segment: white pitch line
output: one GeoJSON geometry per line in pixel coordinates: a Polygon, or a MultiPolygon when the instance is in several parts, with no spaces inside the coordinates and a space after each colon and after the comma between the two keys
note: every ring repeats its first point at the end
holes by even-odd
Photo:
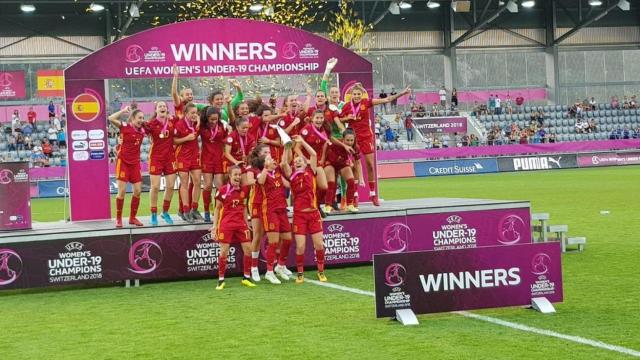
{"type": "MultiPolygon", "coordinates": [[[[522,331],[534,333],[540,335],[562,339],[577,343],[624,354],[636,357],[640,357],[640,351],[606,343],[577,336],[563,334],[549,330],[537,328],[503,320],[496,318],[481,315],[465,311],[453,312],[465,317],[483,321],[502,326],[522,331]]],[[[305,279],[305,282],[309,282],[315,285],[321,286],[358,294],[374,297],[375,293],[373,292],[320,281],[305,279]]]]}

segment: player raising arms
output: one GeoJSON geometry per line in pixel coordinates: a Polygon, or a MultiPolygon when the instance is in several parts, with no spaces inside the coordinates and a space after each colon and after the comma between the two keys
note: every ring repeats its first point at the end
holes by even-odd
{"type": "Polygon", "coordinates": [[[285,187],[289,187],[287,180],[282,176],[282,172],[274,160],[269,156],[264,159],[264,167],[257,177],[257,182],[261,187],[263,199],[262,208],[263,223],[268,239],[268,244],[266,257],[267,265],[267,271],[264,277],[273,284],[281,284],[280,280],[274,275],[274,263],[279,242],[282,241],[278,263],[275,269],[276,273],[284,280],[289,280],[289,276],[293,274],[284,266],[289,250],[291,243],[291,228],[287,214],[286,207],[285,187]]]}
{"type": "MultiPolygon", "coordinates": [[[[303,145],[308,144],[315,151],[316,156],[312,158],[316,161],[313,172],[316,176],[317,182],[317,191],[316,198],[318,207],[322,216],[328,211],[329,213],[333,209],[327,205],[323,210],[321,206],[325,203],[326,191],[328,187],[326,175],[323,168],[326,154],[326,149],[331,143],[330,137],[331,127],[325,116],[325,111],[318,109],[313,112],[311,116],[311,122],[304,126],[300,133],[305,141],[303,145]]],[[[302,148],[302,155],[311,158],[311,154],[307,152],[306,146],[302,148]]],[[[319,92],[323,97],[323,92],[319,92]]]]}
{"type": "Polygon", "coordinates": [[[167,224],[173,224],[169,211],[171,201],[173,194],[176,179],[175,156],[173,140],[175,127],[175,119],[169,115],[166,103],[163,100],[156,103],[155,113],[151,120],[143,124],[151,139],[151,149],[149,155],[150,192],[149,192],[151,211],[151,226],[158,226],[157,209],[158,194],[160,189],[160,177],[164,174],[166,183],[161,216],[167,224]]]}
{"type": "Polygon", "coordinates": [[[198,201],[200,194],[201,175],[200,154],[197,138],[199,130],[198,129],[199,116],[195,105],[190,103],[185,106],[185,117],[175,123],[176,131],[175,129],[174,143],[176,146],[176,152],[177,170],[181,181],[180,187],[182,214],[183,220],[192,223],[197,220],[204,220],[198,211],[198,201]],[[193,189],[191,193],[191,203],[189,203],[189,179],[193,185],[193,189]]]}
{"type": "Polygon", "coordinates": [[[356,138],[353,129],[347,128],[343,135],[342,143],[334,143],[328,147],[325,165],[325,171],[328,183],[328,189],[326,195],[326,203],[329,204],[333,201],[336,191],[336,175],[339,174],[346,182],[346,193],[347,209],[350,213],[358,211],[355,201],[356,185],[362,177],[359,153],[359,149],[356,144],[356,138]]]}
{"type": "Polygon", "coordinates": [[[225,275],[229,250],[232,243],[240,242],[243,253],[243,277],[241,284],[248,287],[253,287],[257,286],[251,280],[250,274],[251,258],[251,251],[250,232],[245,219],[245,202],[249,194],[249,186],[241,186],[241,169],[237,166],[231,166],[228,173],[229,180],[228,184],[218,189],[216,193],[216,205],[213,217],[212,238],[217,240],[220,244],[221,250],[218,260],[218,272],[219,278],[216,290],[223,290],[225,286],[225,275]]]}
{"type": "MultiPolygon", "coordinates": [[[[219,90],[214,91],[208,96],[207,100],[209,105],[217,108],[220,110],[221,120],[232,123],[235,118],[233,111],[244,99],[244,95],[239,82],[234,79],[230,79],[229,81],[236,90],[234,97],[229,100],[230,96],[225,96],[223,92],[219,90]]],[[[203,104],[197,104],[198,110],[199,112],[208,105],[203,104]]]]}
{"type": "Polygon", "coordinates": [[[258,265],[260,250],[260,243],[265,234],[262,218],[262,214],[263,194],[260,186],[256,181],[257,176],[261,173],[264,166],[265,157],[271,156],[270,147],[262,143],[256,145],[248,157],[248,161],[250,165],[247,172],[247,185],[252,186],[251,193],[248,203],[251,215],[252,240],[251,267],[251,276],[254,281],[259,282],[260,280],[258,265]]]}
{"type": "Polygon", "coordinates": [[[141,184],[142,180],[140,166],[140,148],[145,135],[145,131],[142,125],[144,121],[144,113],[140,110],[131,111],[130,107],[125,108],[109,116],[108,119],[113,125],[119,128],[121,144],[117,156],[116,173],[118,192],[116,199],[116,228],[122,228],[122,214],[127,183],[133,184],[133,193],[130,211],[129,224],[137,226],[144,226],[136,217],[139,205],[141,192],[141,184]],[[121,115],[131,113],[126,123],[119,120],[121,115]]]}
{"type": "Polygon", "coordinates": [[[281,144],[281,140],[277,131],[272,125],[275,125],[277,120],[282,115],[273,115],[271,108],[265,105],[260,105],[256,111],[256,116],[249,118],[250,124],[249,133],[256,139],[258,143],[268,145],[270,149],[270,155],[276,162],[280,162],[282,150],[281,144]]]}
{"type": "Polygon", "coordinates": [[[379,202],[375,187],[374,166],[375,138],[371,127],[370,110],[373,106],[390,102],[402,96],[409,94],[411,90],[407,88],[400,93],[383,99],[364,99],[365,90],[361,84],[357,83],[350,89],[351,97],[350,101],[343,106],[340,117],[342,121],[348,122],[355,132],[356,140],[365,159],[368,182],[370,193],[370,199],[375,206],[379,206],[379,202]]]}
{"type": "Polygon", "coordinates": [[[201,111],[201,121],[200,136],[202,141],[201,162],[204,181],[203,197],[204,207],[204,222],[211,222],[210,211],[212,189],[215,184],[216,190],[222,187],[224,179],[223,159],[224,151],[224,146],[227,135],[227,131],[221,120],[220,110],[210,105],[201,111]]]}
{"type": "Polygon", "coordinates": [[[324,257],[325,253],[323,239],[322,221],[318,208],[315,189],[316,185],[317,157],[316,151],[300,136],[294,136],[293,140],[302,146],[305,152],[311,157],[308,161],[304,156],[298,156],[294,158],[294,171],[290,167],[288,159],[289,151],[285,151],[281,165],[285,176],[289,178],[291,190],[293,197],[293,229],[296,245],[296,263],[297,271],[296,284],[304,283],[304,257],[306,241],[306,235],[310,234],[314,246],[318,270],[318,278],[322,283],[327,281],[324,271],[324,257]]]}
{"type": "Polygon", "coordinates": [[[225,170],[234,165],[240,167],[242,171],[243,184],[246,184],[246,174],[245,176],[248,155],[255,146],[255,139],[248,133],[249,127],[248,119],[245,117],[236,120],[236,129],[229,134],[226,139],[225,142],[224,154],[225,158],[223,162],[225,170]]]}

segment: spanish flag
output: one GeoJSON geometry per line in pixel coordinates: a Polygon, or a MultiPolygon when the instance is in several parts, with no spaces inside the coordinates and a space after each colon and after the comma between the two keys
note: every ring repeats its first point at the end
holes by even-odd
{"type": "Polygon", "coordinates": [[[38,70],[36,76],[37,74],[37,93],[38,97],[64,97],[64,83],[63,70],[38,70]]]}
{"type": "Polygon", "coordinates": [[[97,117],[100,112],[100,103],[96,97],[90,94],[84,93],[75,98],[72,104],[72,111],[74,115],[77,119],[81,121],[88,122],[93,120],[97,117]]]}

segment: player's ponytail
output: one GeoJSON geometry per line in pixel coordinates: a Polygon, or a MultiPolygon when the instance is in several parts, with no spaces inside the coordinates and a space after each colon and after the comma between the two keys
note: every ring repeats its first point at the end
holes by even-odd
{"type": "Polygon", "coordinates": [[[259,155],[264,148],[269,146],[265,144],[257,144],[251,152],[248,157],[248,163],[253,167],[262,170],[264,167],[264,157],[262,160],[259,155]]]}

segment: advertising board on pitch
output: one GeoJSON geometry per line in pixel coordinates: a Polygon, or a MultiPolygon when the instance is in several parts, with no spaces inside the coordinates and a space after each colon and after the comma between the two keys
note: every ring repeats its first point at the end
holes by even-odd
{"type": "Polygon", "coordinates": [[[470,159],[452,160],[434,161],[418,162],[414,163],[415,177],[430,176],[459,175],[466,174],[494,173],[498,171],[498,165],[496,159],[492,158],[493,159],[470,159]]]}
{"type": "Polygon", "coordinates": [[[542,170],[547,170],[569,168],[574,168],[578,167],[576,154],[558,154],[556,155],[522,156],[520,157],[500,157],[497,159],[498,165],[499,172],[521,171],[542,170]]]}
{"type": "Polygon", "coordinates": [[[563,298],[560,246],[559,242],[550,242],[507,246],[470,248],[468,249],[381,254],[374,255],[374,265],[376,312],[377,317],[393,317],[397,309],[411,309],[418,314],[432,313],[498,307],[529,305],[533,297],[545,297],[551,302],[561,302],[563,298]]]}

